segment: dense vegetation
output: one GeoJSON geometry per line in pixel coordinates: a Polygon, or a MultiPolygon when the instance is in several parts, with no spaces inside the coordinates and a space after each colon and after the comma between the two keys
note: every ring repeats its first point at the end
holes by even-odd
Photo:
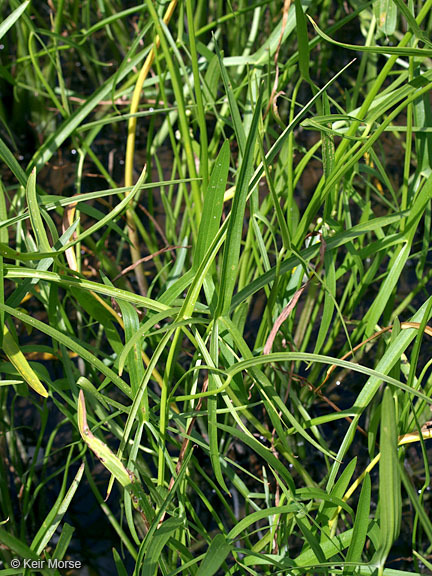
{"type": "MultiPolygon", "coordinates": [[[[0,332],[2,343],[0,401],[0,554],[5,574],[33,574],[34,570],[13,567],[12,559],[79,559],[97,573],[125,575],[370,574],[400,576],[432,571],[432,537],[430,475],[431,319],[432,79],[432,0],[237,0],[177,0],[136,4],[117,0],[26,2],[1,3],[0,46],[0,332]]],[[[67,573],[43,566],[37,574],[67,573]]]]}

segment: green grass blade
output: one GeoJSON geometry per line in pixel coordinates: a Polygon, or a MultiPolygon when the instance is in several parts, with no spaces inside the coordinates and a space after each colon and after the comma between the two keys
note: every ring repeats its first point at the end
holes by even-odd
{"type": "MultiPolygon", "coordinates": [[[[2,182],[0,179],[0,221],[7,219],[7,212],[5,194],[5,190],[2,182]]],[[[4,257],[0,256],[0,303],[4,304],[5,300],[4,271],[4,263],[3,258],[4,257]]],[[[3,329],[5,317],[4,311],[0,309],[0,347],[2,346],[3,336],[3,329]]],[[[0,229],[0,242],[6,245],[9,239],[8,235],[8,231],[5,229],[0,229]]]]}
{"type": "Polygon", "coordinates": [[[231,550],[231,546],[227,541],[223,534],[217,534],[211,542],[206,554],[197,571],[196,576],[213,576],[219,569],[225,561],[231,550]]]}
{"type": "Polygon", "coordinates": [[[225,90],[226,94],[227,94],[229,107],[238,144],[241,156],[244,156],[246,148],[246,136],[240,114],[236,98],[233,91],[232,84],[226,69],[217,43],[216,42],[215,46],[225,90]]]}
{"type": "MultiPolygon", "coordinates": [[[[338,554],[348,547],[352,539],[353,530],[351,529],[335,536],[333,539],[325,539],[320,545],[320,551],[326,560],[338,554]]],[[[294,560],[296,566],[309,567],[309,570],[314,567],[318,567],[320,564],[319,560],[313,550],[310,549],[302,553],[296,558],[294,560]]],[[[341,561],[337,561],[336,564],[340,566],[341,561]]]]}
{"type": "Polygon", "coordinates": [[[292,504],[284,505],[277,507],[271,507],[264,510],[255,511],[244,518],[227,534],[227,539],[233,541],[239,537],[244,531],[253,526],[259,521],[276,514],[293,514],[299,512],[299,504],[295,503],[290,503],[292,504]]]}
{"type": "Polygon", "coordinates": [[[291,475],[287,469],[273,454],[270,450],[265,447],[259,442],[249,435],[245,434],[244,432],[227,425],[222,424],[218,424],[218,428],[237,438],[245,444],[249,446],[255,452],[260,455],[263,460],[269,466],[276,470],[280,476],[280,477],[284,479],[287,485],[293,492],[294,484],[291,475]]]}
{"type": "Polygon", "coordinates": [[[399,252],[390,269],[390,271],[371,307],[366,314],[363,320],[365,324],[365,336],[367,338],[373,333],[381,315],[395,286],[399,279],[410,253],[410,244],[405,244],[399,252]]]}
{"type": "Polygon", "coordinates": [[[27,184],[27,177],[26,172],[22,169],[20,165],[11,151],[2,139],[0,137],[0,157],[10,169],[17,179],[20,184],[25,188],[27,184]]]}
{"type": "Polygon", "coordinates": [[[36,189],[36,170],[34,167],[29,177],[26,189],[26,194],[30,218],[31,223],[38,247],[41,252],[51,252],[51,247],[46,233],[39,206],[36,189]]]}
{"type": "Polygon", "coordinates": [[[237,275],[238,264],[243,226],[243,221],[249,184],[252,175],[254,156],[254,152],[259,120],[261,113],[262,94],[258,99],[254,113],[250,131],[246,143],[244,156],[241,165],[236,183],[236,190],[231,211],[231,216],[228,225],[227,236],[225,244],[222,270],[220,286],[220,296],[218,304],[218,315],[226,315],[229,311],[237,275]]]}
{"type": "Polygon", "coordinates": [[[432,43],[430,39],[427,35],[418,25],[412,13],[408,7],[403,0],[391,0],[394,2],[405,18],[412,33],[427,46],[432,47],[432,43]]]}
{"type": "Polygon", "coordinates": [[[395,31],[396,27],[397,19],[397,9],[394,0],[375,0],[374,4],[374,8],[375,16],[378,22],[379,29],[384,35],[389,36],[393,35],[395,31]]]}
{"type": "Polygon", "coordinates": [[[354,523],[352,540],[347,553],[346,558],[346,562],[361,562],[363,549],[365,545],[366,541],[369,519],[371,496],[371,484],[370,475],[367,474],[363,481],[363,484],[357,508],[356,518],[354,523]]]}
{"type": "MultiPolygon", "coordinates": [[[[348,464],[333,487],[331,491],[332,496],[335,496],[339,498],[342,498],[350,482],[355,470],[357,462],[357,458],[355,456],[348,464]]],[[[320,507],[319,519],[320,523],[328,522],[331,518],[333,514],[337,507],[333,506],[326,502],[320,507]]]]}
{"type": "MultiPolygon", "coordinates": [[[[0,305],[1,308],[12,316],[17,318],[23,322],[37,329],[46,334],[75,352],[82,358],[88,362],[97,369],[118,386],[120,390],[128,396],[131,397],[130,387],[113,371],[104,364],[100,359],[96,357],[70,337],[64,334],[58,330],[20,311],[5,305],[0,305]]],[[[40,394],[44,396],[49,395],[42,386],[43,390],[38,386],[38,382],[32,383],[40,390],[40,394]]],[[[12,355],[17,354],[16,343],[13,341],[11,348],[12,355]]]]}
{"type": "MultiPolygon", "coordinates": [[[[65,120],[55,133],[51,134],[33,157],[28,168],[32,170],[35,166],[39,172],[44,165],[48,162],[56,151],[71,134],[80,126],[83,121],[99,104],[103,100],[108,97],[119,81],[121,81],[137,66],[146,55],[146,51],[142,50],[138,55],[131,57],[120,73],[115,73],[99,88],[74,113],[65,120]]],[[[3,151],[0,145],[0,155],[3,151]]]]}
{"type": "Polygon", "coordinates": [[[154,533],[149,544],[149,550],[146,555],[142,567],[142,576],[156,576],[161,559],[160,559],[163,549],[176,531],[183,524],[180,518],[171,517],[164,522],[162,524],[154,533]]]}
{"type": "Polygon", "coordinates": [[[17,21],[23,13],[27,8],[30,3],[30,0],[26,0],[7,17],[1,22],[0,27],[0,40],[8,31],[17,21]]]}
{"type": "MultiPolygon", "coordinates": [[[[230,379],[237,373],[265,364],[269,364],[273,362],[284,362],[295,361],[316,362],[343,367],[373,377],[374,381],[384,381],[405,391],[417,396],[432,405],[432,400],[423,393],[419,391],[409,387],[395,379],[388,376],[383,372],[366,367],[356,363],[331,357],[311,353],[291,352],[280,352],[256,357],[239,362],[230,367],[226,371],[230,379]]],[[[364,388],[354,404],[357,409],[364,405],[359,403],[359,398],[365,395],[364,388]]],[[[411,341],[415,336],[415,332],[405,336],[404,341],[411,341]]],[[[408,330],[403,330],[401,334],[402,336],[408,330]]]]}
{"type": "Polygon", "coordinates": [[[413,485],[412,481],[404,467],[403,463],[399,462],[399,466],[402,483],[410,501],[418,516],[423,529],[429,541],[432,541],[432,522],[423,504],[419,498],[418,489],[413,485]]]}
{"type": "Polygon", "coordinates": [[[57,544],[53,555],[53,559],[62,560],[66,554],[73,535],[75,531],[75,528],[69,524],[65,522],[64,524],[57,544]]]}
{"type": "MultiPolygon", "coordinates": [[[[325,34],[309,16],[309,18],[316,32],[325,40],[337,46],[350,50],[364,52],[368,52],[376,54],[388,54],[398,56],[429,57],[432,57],[432,48],[425,48],[421,49],[415,48],[410,48],[398,46],[399,47],[368,46],[352,45],[340,42],[337,41],[325,34]]],[[[389,0],[383,0],[387,2],[389,0]]]]}
{"type": "MultiPolygon", "coordinates": [[[[66,288],[71,287],[75,287],[81,290],[89,291],[93,291],[98,294],[104,295],[114,299],[121,299],[140,307],[148,308],[153,311],[158,312],[165,312],[174,309],[173,316],[177,308],[173,309],[150,298],[144,297],[129,291],[109,286],[99,283],[79,278],[67,277],[63,275],[52,272],[19,267],[5,266],[5,278],[11,279],[16,278],[37,278],[41,280],[58,284],[66,288]]],[[[46,256],[52,256],[52,253],[47,253],[46,256]]]]}
{"type": "MultiPolygon", "coordinates": [[[[0,542],[18,558],[21,559],[27,559],[35,561],[40,561],[40,557],[24,542],[19,538],[15,536],[5,529],[0,527],[0,542]]],[[[52,569],[42,567],[37,569],[44,576],[52,576],[52,569]]],[[[23,574],[23,570],[21,569],[2,570],[2,574],[23,574]]]]}
{"type": "Polygon", "coordinates": [[[121,557],[115,548],[113,548],[113,555],[114,561],[117,571],[118,576],[128,576],[128,573],[121,558],[121,557]]]}
{"type": "Polygon", "coordinates": [[[79,468],[77,473],[69,489],[65,495],[58,499],[53,508],[41,526],[33,541],[31,548],[39,555],[40,555],[47,546],[68,509],[78,487],[81,481],[84,470],[84,462],[79,468]]]}
{"type": "MultiPolygon", "coordinates": [[[[333,484],[341,462],[353,440],[355,432],[361,412],[370,404],[383,380],[382,376],[378,377],[371,375],[367,382],[358,396],[355,401],[355,406],[360,412],[353,420],[340,446],[337,457],[337,461],[333,465],[327,485],[327,489],[333,484]]],[[[399,361],[403,353],[409,345],[416,335],[414,331],[408,330],[402,330],[396,339],[389,346],[383,356],[378,363],[375,370],[383,375],[388,373],[397,361],[399,361]]],[[[427,300],[414,315],[410,320],[414,322],[421,322],[429,305],[429,300],[427,300]]],[[[391,385],[395,383],[386,381],[391,385]]],[[[412,389],[411,393],[415,393],[412,389]]]]}
{"type": "Polygon", "coordinates": [[[381,426],[380,445],[381,457],[379,467],[380,522],[380,544],[377,554],[377,560],[379,564],[379,572],[382,573],[384,565],[393,544],[399,534],[401,523],[402,513],[401,482],[398,459],[398,435],[395,405],[392,393],[389,387],[385,387],[381,410],[381,426]]]}
{"type": "Polygon", "coordinates": [[[295,4],[296,24],[298,40],[299,64],[300,72],[305,81],[312,85],[309,69],[310,62],[309,43],[306,17],[302,5],[301,0],[295,0],[295,4]]]}
{"type": "MultiPolygon", "coordinates": [[[[376,218],[367,222],[361,223],[344,232],[338,233],[326,240],[326,249],[331,250],[344,245],[356,238],[360,237],[369,232],[375,231],[399,221],[401,217],[401,213],[397,213],[386,217],[376,218]]],[[[270,271],[266,272],[243,289],[233,297],[232,308],[233,309],[250,296],[267,285],[275,279],[277,268],[275,265],[270,271]]],[[[300,260],[295,256],[291,256],[280,264],[279,274],[285,274],[301,264],[300,260]]],[[[319,253],[320,243],[317,243],[301,251],[301,255],[304,260],[308,261],[319,253]]]]}
{"type": "Polygon", "coordinates": [[[229,142],[225,140],[217,157],[211,174],[207,191],[204,202],[193,262],[193,269],[197,270],[216,235],[219,229],[223,206],[223,201],[227,180],[230,161],[230,151],[229,142]]]}

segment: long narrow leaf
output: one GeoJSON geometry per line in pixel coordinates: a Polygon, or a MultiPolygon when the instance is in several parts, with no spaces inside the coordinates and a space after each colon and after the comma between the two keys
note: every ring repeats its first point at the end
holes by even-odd
{"type": "MultiPolygon", "coordinates": [[[[10,361],[27,384],[39,394],[44,397],[48,397],[48,392],[30,365],[16,342],[10,332],[5,323],[3,326],[3,341],[2,346],[3,350],[10,361]]],[[[4,311],[10,311],[9,307],[0,304],[4,311]]]]}
{"type": "Polygon", "coordinates": [[[26,0],[17,8],[6,18],[0,23],[0,40],[8,31],[16,22],[27,8],[31,0],[26,0]]]}
{"type": "Polygon", "coordinates": [[[261,107],[262,95],[260,95],[257,102],[249,134],[246,143],[245,151],[236,184],[236,193],[234,197],[230,220],[228,226],[227,235],[224,252],[221,282],[220,298],[218,304],[218,311],[219,315],[226,315],[229,310],[236,280],[238,268],[238,263],[243,225],[243,221],[249,184],[252,175],[254,156],[254,152],[261,107]]]}
{"type": "Polygon", "coordinates": [[[379,468],[380,523],[380,545],[377,554],[381,572],[393,544],[399,534],[401,523],[402,513],[401,482],[398,459],[398,446],[397,423],[394,399],[390,387],[385,387],[381,410],[381,425],[380,446],[381,456],[379,468]]]}

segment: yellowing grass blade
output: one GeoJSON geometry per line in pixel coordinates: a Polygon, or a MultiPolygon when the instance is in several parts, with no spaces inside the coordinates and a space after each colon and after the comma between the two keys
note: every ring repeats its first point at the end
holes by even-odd
{"type": "Polygon", "coordinates": [[[48,397],[48,393],[36,374],[21,351],[19,347],[10,333],[5,323],[3,329],[3,341],[2,348],[9,360],[13,365],[28,385],[32,388],[39,394],[44,397],[48,397]]]}
{"type": "Polygon", "coordinates": [[[77,414],[79,431],[83,440],[96,455],[106,468],[127,491],[131,498],[133,505],[142,516],[147,526],[153,515],[152,510],[145,494],[141,486],[136,480],[135,475],[126,468],[120,460],[111,450],[108,446],[92,434],[87,422],[85,400],[82,389],[79,394],[78,406],[78,410],[77,414]]]}

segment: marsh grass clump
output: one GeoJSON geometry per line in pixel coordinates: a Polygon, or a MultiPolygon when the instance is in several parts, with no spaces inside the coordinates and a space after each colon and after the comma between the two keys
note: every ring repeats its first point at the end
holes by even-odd
{"type": "Polygon", "coordinates": [[[108,0],[92,3],[63,0],[56,2],[4,2],[0,9],[0,333],[2,352],[0,363],[0,558],[6,574],[34,572],[11,561],[30,559],[44,576],[83,565],[101,574],[138,575],[354,574],[392,576],[429,573],[432,568],[430,472],[431,404],[431,174],[432,0],[355,2],[175,0],[134,4],[108,0]]]}

